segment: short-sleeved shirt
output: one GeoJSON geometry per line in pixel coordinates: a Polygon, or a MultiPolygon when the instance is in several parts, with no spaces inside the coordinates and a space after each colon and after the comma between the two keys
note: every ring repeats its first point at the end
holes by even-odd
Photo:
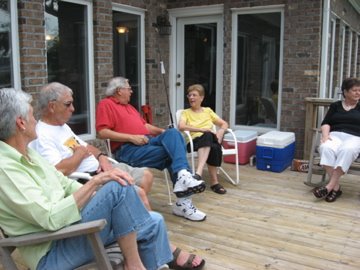
{"type": "Polygon", "coordinates": [[[325,125],[326,124],[330,126],[330,131],[336,131],[343,132],[357,136],[360,136],[360,104],[358,103],[356,107],[348,111],[345,110],[342,105],[342,101],[336,101],[330,105],[329,109],[321,125],[325,125]]]}
{"type": "MultiPolygon", "coordinates": [[[[81,145],[85,146],[88,144],[79,138],[71,129],[67,124],[59,126],[50,125],[43,122],[44,121],[39,120],[36,126],[36,130],[38,138],[28,145],[39,153],[48,161],[52,164],[55,165],[62,161],[64,159],[71,157],[73,154],[73,147],[81,145]]],[[[98,160],[92,155],[84,159],[83,159],[79,166],[76,170],[79,172],[93,172],[97,170],[99,166],[98,160]]]]}
{"type": "MultiPolygon", "coordinates": [[[[130,104],[120,104],[116,98],[112,97],[107,97],[99,102],[96,112],[96,130],[97,132],[103,129],[108,129],[112,130],[116,132],[129,134],[136,135],[148,135],[149,132],[145,125],[146,123],[137,110],[130,104]]],[[[112,151],[114,151],[122,145],[122,142],[116,142],[112,141],[111,144],[112,151]]]]}
{"type": "MultiPolygon", "coordinates": [[[[211,108],[207,107],[203,107],[201,112],[195,112],[190,109],[192,108],[186,109],[185,109],[181,115],[181,120],[185,122],[186,124],[197,128],[212,129],[216,120],[220,118],[219,117],[211,108]]],[[[197,137],[202,136],[203,132],[190,132],[190,134],[192,138],[193,139],[197,137]]]]}
{"type": "MultiPolygon", "coordinates": [[[[2,156],[0,164],[0,177],[1,181],[0,190],[0,224],[5,233],[10,236],[16,236],[45,231],[54,231],[78,221],[81,219],[80,211],[72,194],[81,187],[81,184],[66,177],[50,164],[34,150],[28,148],[28,152],[29,160],[14,148],[0,140],[0,151],[2,156]]],[[[50,241],[41,244],[19,247],[19,251],[25,262],[31,269],[35,269],[40,259],[47,253],[51,245],[50,241]]]]}

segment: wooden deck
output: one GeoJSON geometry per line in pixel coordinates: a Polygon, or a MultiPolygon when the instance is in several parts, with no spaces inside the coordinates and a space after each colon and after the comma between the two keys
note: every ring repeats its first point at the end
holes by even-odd
{"type": "MultiPolygon", "coordinates": [[[[167,223],[170,239],[176,245],[201,255],[206,261],[206,270],[240,269],[249,270],[255,269],[304,270],[324,269],[329,270],[360,270],[360,202],[359,197],[360,191],[359,178],[351,175],[343,177],[342,184],[343,195],[334,204],[316,200],[311,193],[311,188],[303,184],[307,174],[287,170],[281,173],[275,173],[256,170],[256,167],[240,166],[240,184],[237,186],[221,181],[228,190],[227,195],[217,195],[208,188],[204,193],[194,196],[193,201],[198,208],[207,213],[207,219],[203,222],[192,222],[171,214],[171,207],[167,205],[167,196],[163,173],[155,170],[156,179],[150,198],[153,209],[163,214],[167,223]]],[[[230,171],[234,165],[224,164],[230,171]]]]}
{"type": "MultiPolygon", "coordinates": [[[[166,220],[171,241],[175,244],[186,249],[196,252],[206,259],[206,270],[239,269],[249,270],[254,269],[309,270],[313,269],[340,270],[360,270],[360,206],[359,195],[360,191],[359,178],[351,175],[344,176],[341,183],[343,194],[335,203],[328,203],[323,200],[318,200],[311,194],[311,188],[303,184],[307,174],[288,170],[281,173],[276,173],[261,171],[247,165],[240,168],[240,183],[237,187],[228,183],[224,184],[228,191],[226,195],[218,195],[208,189],[202,194],[194,196],[193,201],[198,208],[207,213],[207,219],[203,222],[193,222],[171,215],[171,207],[166,205],[167,200],[164,182],[160,180],[162,173],[156,173],[157,178],[151,196],[151,201],[153,209],[163,214],[166,220]]],[[[230,171],[233,165],[225,164],[230,171]]]]}

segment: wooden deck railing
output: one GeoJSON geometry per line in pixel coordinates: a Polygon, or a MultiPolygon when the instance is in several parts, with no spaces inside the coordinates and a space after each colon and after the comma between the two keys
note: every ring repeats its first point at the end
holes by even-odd
{"type": "Polygon", "coordinates": [[[310,155],[313,133],[316,128],[319,128],[323,117],[324,117],[328,107],[332,103],[337,100],[326,98],[319,98],[307,97],[305,99],[306,111],[305,128],[304,135],[305,133],[304,144],[304,154],[303,159],[309,159],[310,155]]]}

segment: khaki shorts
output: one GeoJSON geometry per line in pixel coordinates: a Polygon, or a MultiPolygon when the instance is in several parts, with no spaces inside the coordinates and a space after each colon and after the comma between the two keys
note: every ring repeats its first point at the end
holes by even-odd
{"type": "Polygon", "coordinates": [[[135,184],[139,186],[142,182],[143,181],[144,171],[147,168],[140,168],[132,167],[124,163],[116,163],[118,164],[113,164],[114,167],[121,169],[121,170],[126,172],[131,175],[134,179],[135,180],[135,184]]]}

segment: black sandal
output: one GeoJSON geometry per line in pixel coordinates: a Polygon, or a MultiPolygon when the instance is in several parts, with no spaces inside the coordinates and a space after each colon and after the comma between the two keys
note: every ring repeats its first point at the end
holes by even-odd
{"type": "Polygon", "coordinates": [[[221,194],[225,194],[227,192],[226,189],[220,184],[219,183],[212,185],[210,188],[216,193],[221,194]]]}
{"type": "Polygon", "coordinates": [[[326,187],[327,186],[321,186],[323,187],[318,187],[313,189],[313,191],[312,191],[315,197],[321,199],[319,198],[323,198],[326,197],[329,193],[329,192],[326,187]]]}
{"type": "Polygon", "coordinates": [[[342,191],[341,190],[339,186],[339,188],[336,192],[336,190],[333,190],[330,192],[329,193],[326,197],[325,200],[328,202],[332,202],[336,201],[336,199],[342,195],[342,191]]]}

